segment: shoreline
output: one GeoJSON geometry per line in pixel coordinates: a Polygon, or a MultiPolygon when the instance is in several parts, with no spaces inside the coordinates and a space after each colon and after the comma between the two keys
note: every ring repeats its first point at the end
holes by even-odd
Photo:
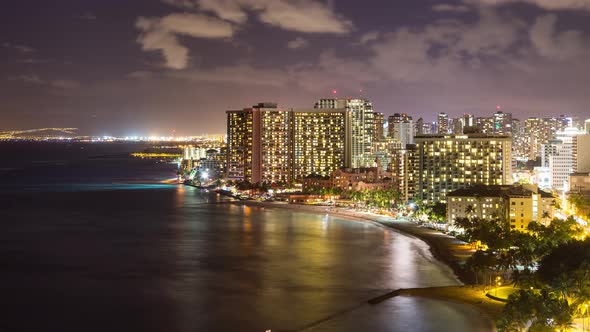
{"type": "Polygon", "coordinates": [[[227,201],[232,204],[266,208],[278,208],[305,212],[326,214],[337,217],[358,222],[370,223],[378,227],[385,227],[406,236],[413,237],[421,240],[427,244],[434,258],[451,269],[459,281],[464,284],[457,286],[451,286],[398,289],[369,300],[367,303],[374,305],[396,296],[422,297],[462,304],[473,307],[485,317],[492,331],[495,331],[496,322],[501,316],[504,303],[486,297],[484,287],[470,284],[473,279],[471,275],[461,267],[461,263],[466,260],[471,250],[468,245],[460,244],[457,239],[432,229],[421,227],[411,222],[396,220],[390,217],[354,211],[342,208],[290,204],[273,202],[245,201],[227,201]]]}
{"type": "Polygon", "coordinates": [[[399,220],[389,217],[368,213],[353,211],[348,209],[319,206],[292,204],[272,202],[248,201],[228,201],[232,204],[285,209],[316,213],[326,214],[359,222],[368,222],[376,226],[389,228],[404,235],[420,239],[427,244],[434,258],[450,267],[457,278],[460,282],[467,285],[471,285],[474,279],[472,274],[464,269],[461,265],[468,257],[471,253],[471,248],[453,237],[432,229],[423,227],[411,222],[399,220]]]}

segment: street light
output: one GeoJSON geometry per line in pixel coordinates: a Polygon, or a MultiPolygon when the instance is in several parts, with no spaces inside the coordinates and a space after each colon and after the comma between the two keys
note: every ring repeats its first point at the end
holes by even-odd
{"type": "Polygon", "coordinates": [[[497,296],[497,292],[498,288],[502,285],[501,278],[501,276],[497,276],[496,279],[496,286],[497,286],[495,290],[495,296],[497,296]]]}

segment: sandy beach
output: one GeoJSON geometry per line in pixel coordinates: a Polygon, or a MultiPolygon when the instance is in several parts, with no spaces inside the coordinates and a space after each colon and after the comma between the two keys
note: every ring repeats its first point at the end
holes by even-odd
{"type": "Polygon", "coordinates": [[[467,285],[460,286],[417,288],[396,290],[369,301],[372,304],[377,304],[389,298],[397,296],[415,296],[431,298],[465,304],[472,306],[489,319],[491,329],[495,330],[495,321],[500,318],[504,303],[487,298],[483,287],[469,285],[473,280],[472,273],[463,269],[462,265],[472,252],[471,246],[438,231],[420,226],[414,223],[376,214],[354,211],[349,209],[330,207],[290,204],[279,202],[236,201],[232,204],[255,206],[267,208],[277,208],[319,213],[332,215],[341,218],[363,222],[367,222],[380,227],[387,227],[406,235],[421,239],[428,244],[433,255],[438,259],[451,267],[459,279],[467,285]]]}
{"type": "Polygon", "coordinates": [[[420,226],[412,222],[400,220],[385,216],[376,214],[356,211],[350,209],[333,207],[292,204],[281,202],[237,201],[236,201],[232,204],[288,209],[326,214],[362,222],[368,222],[378,226],[388,227],[404,234],[418,238],[422,240],[428,244],[433,255],[439,260],[451,267],[458,278],[465,284],[470,284],[474,282],[472,272],[464,270],[463,265],[473,252],[472,247],[453,237],[442,233],[436,230],[420,226]]]}

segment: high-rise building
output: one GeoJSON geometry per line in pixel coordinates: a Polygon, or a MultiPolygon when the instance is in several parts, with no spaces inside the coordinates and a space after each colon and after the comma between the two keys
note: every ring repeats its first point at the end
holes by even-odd
{"type": "Polygon", "coordinates": [[[447,114],[443,112],[439,112],[437,118],[437,133],[440,134],[448,134],[449,130],[449,118],[447,114]]]}
{"type": "Polygon", "coordinates": [[[383,140],[385,136],[384,134],[384,130],[385,122],[384,114],[380,112],[374,112],[374,138],[372,138],[376,141],[383,140]]]}
{"type": "Polygon", "coordinates": [[[503,185],[512,183],[511,137],[506,135],[469,134],[470,135],[426,135],[416,136],[415,140],[419,157],[419,165],[416,176],[417,186],[416,197],[428,203],[437,202],[446,202],[446,193],[475,184],[492,185],[503,185]]]}
{"type": "Polygon", "coordinates": [[[512,128],[512,136],[514,137],[524,132],[524,129],[519,119],[514,119],[513,117],[511,126],[512,128]]]}
{"type": "Polygon", "coordinates": [[[463,118],[454,118],[450,120],[451,124],[451,133],[457,135],[459,135],[463,134],[463,126],[464,128],[463,122],[463,118]]]}
{"type": "Polygon", "coordinates": [[[550,157],[551,156],[556,154],[557,152],[557,146],[563,144],[563,141],[558,139],[552,139],[547,142],[547,143],[542,145],[541,148],[541,167],[549,167],[550,157]]]}
{"type": "Polygon", "coordinates": [[[415,144],[408,144],[402,149],[394,150],[392,154],[392,167],[391,167],[394,184],[401,195],[402,200],[407,203],[408,202],[414,200],[416,191],[416,180],[417,172],[415,171],[419,166],[419,160],[415,144]]]}
{"type": "Polygon", "coordinates": [[[344,167],[350,167],[351,159],[351,112],[344,109],[282,109],[271,103],[261,103],[252,107],[241,110],[227,111],[227,178],[231,180],[241,180],[253,183],[270,183],[300,179],[311,174],[329,176],[334,170],[344,167]]]}
{"type": "Polygon", "coordinates": [[[576,172],[577,165],[576,164],[577,158],[574,146],[575,137],[584,133],[576,128],[571,127],[556,133],[556,138],[548,141],[547,143],[542,145],[542,167],[548,167],[550,176],[550,185],[554,190],[563,191],[567,191],[568,185],[568,178],[570,174],[576,172]]]}
{"type": "Polygon", "coordinates": [[[512,136],[513,142],[512,146],[513,152],[513,159],[521,161],[527,161],[529,158],[530,150],[527,137],[524,133],[524,128],[521,124],[520,119],[512,119],[512,136]]]}
{"type": "Polygon", "coordinates": [[[252,181],[252,152],[254,140],[253,134],[254,120],[254,109],[245,109],[243,110],[227,111],[227,139],[228,151],[226,164],[227,178],[230,180],[237,180],[252,181]]]}
{"type": "Polygon", "coordinates": [[[573,173],[590,173],[590,134],[574,135],[573,142],[574,164],[573,173]]]}
{"type": "Polygon", "coordinates": [[[494,129],[495,125],[494,124],[494,118],[492,117],[479,117],[475,119],[475,126],[479,127],[481,133],[488,134],[493,134],[495,130],[494,129]]]}
{"type": "Polygon", "coordinates": [[[426,134],[422,131],[424,131],[424,122],[422,117],[420,117],[415,123],[415,130],[414,128],[415,135],[419,135],[426,134]]]}
{"type": "Polygon", "coordinates": [[[473,128],[475,125],[475,120],[473,115],[465,113],[462,117],[455,118],[451,120],[452,125],[451,126],[451,130],[453,134],[458,135],[464,134],[464,131],[467,127],[469,131],[470,129],[468,128],[473,128]]]}
{"type": "Polygon", "coordinates": [[[414,130],[414,126],[411,120],[408,122],[402,122],[394,124],[395,130],[395,134],[394,138],[400,141],[403,147],[408,144],[414,144],[414,138],[415,134],[414,130]]]}
{"type": "Polygon", "coordinates": [[[404,113],[394,113],[394,114],[388,117],[388,137],[395,138],[395,137],[399,137],[399,135],[396,131],[396,124],[401,123],[408,123],[412,121],[412,117],[404,113]]]}
{"type": "Polygon", "coordinates": [[[406,114],[395,113],[394,115],[388,117],[388,137],[398,140],[403,147],[407,144],[413,144],[413,138],[415,134],[415,127],[411,117],[406,114]]]}
{"type": "Polygon", "coordinates": [[[512,135],[512,113],[505,113],[501,111],[497,111],[493,116],[493,120],[494,124],[493,133],[496,134],[508,135],[512,135]]]}
{"type": "Polygon", "coordinates": [[[231,180],[241,180],[253,183],[288,181],[291,169],[290,151],[291,141],[289,126],[289,110],[279,108],[273,103],[261,103],[252,107],[241,110],[233,110],[227,111],[227,178],[231,180]]]}
{"type": "Polygon", "coordinates": [[[463,116],[463,126],[466,127],[471,127],[475,126],[475,119],[473,115],[471,114],[465,113],[463,116]]]}
{"type": "Polygon", "coordinates": [[[585,120],[584,125],[585,132],[588,134],[590,134],[590,119],[586,119],[588,120],[585,120]]]}
{"type": "Polygon", "coordinates": [[[553,139],[558,131],[562,131],[570,125],[571,119],[564,116],[559,117],[541,118],[530,118],[524,121],[524,137],[523,142],[529,146],[524,147],[529,151],[529,159],[533,159],[533,160],[541,155],[541,148],[542,144],[546,144],[550,139],[553,139]]]}
{"type": "Polygon", "coordinates": [[[344,109],[291,109],[291,115],[290,126],[292,138],[292,179],[300,179],[311,174],[315,174],[323,176],[330,176],[332,172],[343,167],[350,167],[351,161],[351,112],[344,109]]]}
{"type": "Polygon", "coordinates": [[[351,142],[352,168],[368,167],[372,166],[363,163],[363,160],[368,160],[362,156],[371,153],[371,146],[375,135],[374,132],[375,128],[374,123],[374,113],[372,104],[369,100],[363,99],[320,99],[315,105],[315,109],[344,109],[351,113],[351,142]]]}

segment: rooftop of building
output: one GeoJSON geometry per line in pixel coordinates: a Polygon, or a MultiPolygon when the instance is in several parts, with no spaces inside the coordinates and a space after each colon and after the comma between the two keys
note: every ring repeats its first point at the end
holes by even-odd
{"type": "MultiPolygon", "coordinates": [[[[487,186],[483,185],[476,185],[456,190],[447,194],[447,197],[520,197],[518,196],[530,197],[534,190],[528,189],[521,185],[491,185],[487,186]]],[[[544,198],[553,198],[554,196],[550,193],[537,189],[538,193],[544,198]]]]}
{"type": "Polygon", "coordinates": [[[512,139],[510,135],[500,134],[493,134],[473,133],[468,134],[459,134],[455,135],[447,134],[424,134],[416,135],[414,139],[426,139],[439,138],[462,139],[483,138],[506,139],[512,139]]]}

